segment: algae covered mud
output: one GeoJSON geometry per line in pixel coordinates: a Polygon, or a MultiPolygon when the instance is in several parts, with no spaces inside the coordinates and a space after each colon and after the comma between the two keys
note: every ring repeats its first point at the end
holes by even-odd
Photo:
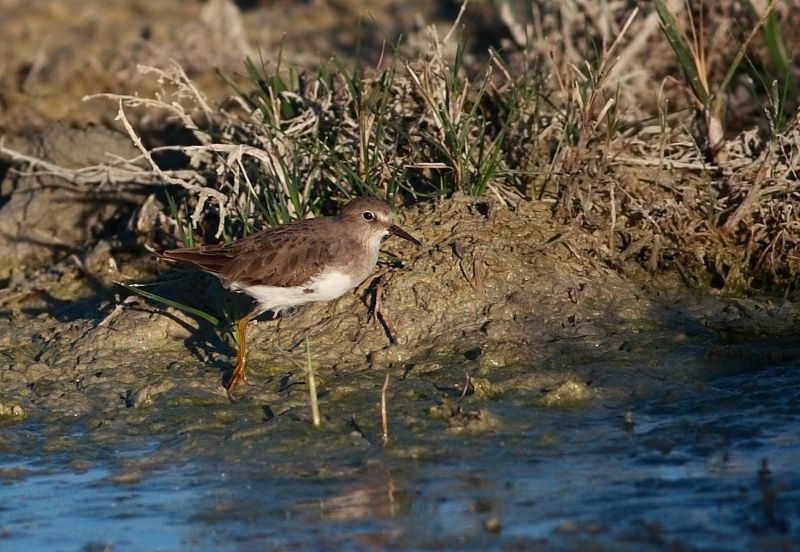
{"type": "MultiPolygon", "coordinates": [[[[403,262],[382,280],[382,312],[391,318],[392,333],[369,317],[372,289],[369,285],[330,304],[314,305],[277,322],[259,322],[252,330],[252,387],[239,403],[229,404],[221,384],[232,353],[215,331],[190,315],[138,301],[100,303],[89,289],[81,315],[62,323],[77,305],[31,317],[21,310],[2,324],[4,363],[3,491],[3,549],[116,550],[408,549],[787,550],[797,544],[800,366],[793,328],[799,315],[792,303],[771,304],[694,295],[677,285],[641,286],[591,261],[587,243],[572,235],[554,241],[560,227],[541,206],[521,203],[515,211],[463,196],[421,204],[402,213],[400,223],[419,232],[424,249],[390,242],[385,247],[403,262]],[[304,337],[309,338],[323,423],[319,430],[311,426],[304,337]],[[384,444],[381,410],[384,396],[389,440],[384,444]]],[[[164,273],[160,290],[208,289],[210,300],[220,300],[221,287],[164,273]]],[[[55,294],[85,281],[79,271],[41,275],[55,294]]],[[[24,297],[29,312],[44,297],[24,297]]]]}
{"type": "MultiPolygon", "coordinates": [[[[799,314],[793,305],[699,296],[664,281],[660,287],[639,285],[593,262],[579,236],[553,240],[560,228],[540,206],[521,203],[514,213],[485,200],[458,197],[419,205],[402,213],[401,224],[419,231],[426,248],[386,243],[402,264],[382,279],[382,313],[391,318],[392,332],[369,317],[373,287],[365,287],[330,304],[314,305],[277,322],[259,322],[252,331],[252,386],[241,402],[229,404],[221,384],[233,352],[203,320],[141,301],[107,302],[107,291],[85,288],[85,275],[72,263],[40,275],[32,289],[49,289],[50,296],[33,292],[17,298],[20,306],[0,321],[3,354],[2,519],[3,549],[225,550],[298,549],[485,549],[490,548],[636,550],[786,550],[797,544],[800,371],[794,328],[799,314]],[[304,357],[308,335],[323,422],[320,430],[312,427],[304,357]],[[61,292],[84,297],[53,311],[45,306],[61,292]],[[389,441],[384,444],[381,411],[384,396],[389,441]]],[[[225,292],[214,282],[165,273],[157,290],[220,301],[225,292]]]]}
{"type": "MultiPolygon", "coordinates": [[[[767,360],[775,352],[756,344],[738,344],[753,355],[693,354],[674,348],[636,361],[640,372],[655,368],[664,377],[654,398],[608,397],[565,408],[541,406],[542,390],[519,388],[487,401],[470,394],[447,401],[451,414],[445,421],[424,411],[440,393],[437,376],[424,383],[414,376],[393,381],[389,397],[392,443],[382,447],[376,419],[379,377],[372,377],[359,395],[367,409],[341,408],[322,399],[329,416],[322,430],[313,430],[302,410],[268,420],[254,408],[237,411],[238,421],[225,427],[192,429],[183,420],[157,442],[133,425],[127,438],[111,443],[96,442],[89,433],[42,437],[56,432],[53,427],[18,426],[4,435],[6,448],[13,444],[14,453],[3,455],[3,550],[262,550],[375,549],[674,550],[793,550],[797,545],[798,487],[800,365],[767,360]],[[681,366],[673,378],[658,364],[681,366]]],[[[620,360],[598,359],[591,371],[615,370],[620,360]]],[[[219,407],[194,408],[200,426],[219,407]]]]}

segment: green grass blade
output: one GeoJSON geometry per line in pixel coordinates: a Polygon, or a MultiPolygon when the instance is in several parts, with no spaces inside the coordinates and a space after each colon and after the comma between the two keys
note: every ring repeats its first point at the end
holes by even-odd
{"type": "Polygon", "coordinates": [[[716,94],[715,105],[711,112],[718,112],[724,98],[724,92],[733,78],[734,74],[744,58],[750,44],[757,33],[765,24],[769,18],[774,12],[775,2],[770,2],[765,11],[754,25],[747,37],[741,45],[736,55],[733,60],[729,65],[725,75],[720,85],[718,94],[716,94]]]}
{"type": "MultiPolygon", "coordinates": [[[[178,208],[172,195],[166,187],[164,189],[170,212],[171,217],[175,220],[178,229],[181,242],[184,247],[192,247],[194,244],[194,236],[191,230],[191,221],[182,219],[178,208]]],[[[184,207],[186,207],[186,201],[184,198],[184,207]]]]}
{"type": "Polygon", "coordinates": [[[144,290],[137,285],[128,284],[118,281],[113,282],[131,292],[146,298],[183,311],[201,318],[218,327],[220,326],[220,320],[202,310],[192,307],[144,290]]]}
{"type": "MultiPolygon", "coordinates": [[[[770,8],[776,2],[773,0],[769,4],[770,10],[762,32],[763,38],[772,63],[781,75],[781,80],[786,82],[790,87],[794,87],[795,84],[791,74],[792,62],[788,54],[783,37],[780,31],[778,15],[770,8]]],[[[758,18],[759,14],[752,1],[748,0],[747,4],[753,17],[758,18]]]]}
{"type": "Polygon", "coordinates": [[[251,109],[255,109],[259,106],[251,99],[249,94],[245,91],[239,85],[230,75],[219,69],[216,69],[217,74],[227,85],[231,87],[238,97],[239,96],[251,109]]]}
{"type": "Polygon", "coordinates": [[[708,92],[702,82],[691,54],[682,34],[678,29],[676,21],[663,0],[654,0],[654,6],[661,22],[662,30],[676,55],[677,59],[689,82],[696,96],[703,106],[708,108],[710,103],[710,97],[708,92]]]}

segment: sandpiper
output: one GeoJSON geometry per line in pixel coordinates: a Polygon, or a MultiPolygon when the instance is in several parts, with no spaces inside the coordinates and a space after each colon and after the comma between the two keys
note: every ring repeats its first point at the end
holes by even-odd
{"type": "Polygon", "coordinates": [[[246,373],[247,348],[245,334],[248,323],[267,311],[278,314],[281,310],[311,302],[332,300],[355,288],[367,278],[376,265],[381,241],[388,234],[396,235],[421,246],[419,241],[392,222],[392,214],[388,203],[378,199],[363,197],[352,200],[335,216],[300,220],[266,229],[242,239],[224,244],[185,248],[164,251],[160,257],[194,266],[217,276],[225,288],[248,294],[256,300],[253,309],[238,321],[239,347],[235,366],[225,385],[230,400],[235,401],[232,391],[238,382],[247,380],[246,373]]]}

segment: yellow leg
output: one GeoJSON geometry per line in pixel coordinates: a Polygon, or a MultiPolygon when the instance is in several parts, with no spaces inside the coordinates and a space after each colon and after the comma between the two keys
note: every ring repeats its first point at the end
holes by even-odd
{"type": "Polygon", "coordinates": [[[246,372],[247,346],[246,341],[246,328],[250,321],[258,316],[259,311],[253,311],[240,319],[237,326],[239,338],[239,347],[237,357],[237,361],[229,378],[225,385],[228,397],[231,402],[236,402],[238,399],[232,395],[233,389],[237,383],[241,382],[248,383],[246,372]]]}

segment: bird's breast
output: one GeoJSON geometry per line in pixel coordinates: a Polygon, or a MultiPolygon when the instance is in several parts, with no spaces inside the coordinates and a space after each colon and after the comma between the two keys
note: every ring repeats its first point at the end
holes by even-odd
{"type": "Polygon", "coordinates": [[[246,286],[234,285],[233,289],[244,292],[255,298],[265,310],[280,311],[284,309],[313,302],[329,301],[339,297],[357,286],[364,279],[343,271],[337,270],[327,270],[302,285],[289,287],[261,285],[254,285],[246,286]]]}
{"type": "Polygon", "coordinates": [[[361,283],[366,276],[361,277],[361,274],[352,274],[346,271],[335,269],[333,270],[327,270],[319,275],[303,286],[304,293],[310,301],[326,301],[334,299],[353,289],[361,283]]]}

